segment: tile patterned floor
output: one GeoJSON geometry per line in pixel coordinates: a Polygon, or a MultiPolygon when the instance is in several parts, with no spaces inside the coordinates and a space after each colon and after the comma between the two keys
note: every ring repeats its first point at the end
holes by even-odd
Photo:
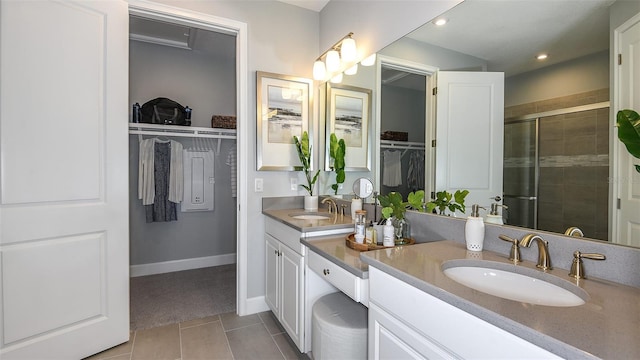
{"type": "Polygon", "coordinates": [[[241,317],[233,313],[219,315],[132,332],[128,342],[94,355],[86,359],[133,360],[181,360],[204,359],[233,359],[237,360],[252,359],[309,359],[306,355],[300,353],[270,311],[241,317]]]}

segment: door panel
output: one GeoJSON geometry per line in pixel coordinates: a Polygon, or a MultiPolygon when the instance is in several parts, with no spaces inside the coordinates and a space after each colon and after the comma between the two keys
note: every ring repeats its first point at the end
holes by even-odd
{"type": "Polygon", "coordinates": [[[502,195],[504,108],[504,74],[484,72],[438,72],[438,80],[436,138],[436,191],[446,190],[452,193],[459,189],[466,189],[471,191],[464,202],[469,206],[475,203],[485,206],[491,202],[489,198],[502,195]]]}
{"type": "Polygon", "coordinates": [[[129,336],[128,279],[128,151],[127,111],[128,107],[128,9],[125,1],[4,1],[0,2],[0,138],[1,163],[0,190],[0,321],[0,357],[4,359],[23,358],[81,358],[127,341],[129,336]]]}

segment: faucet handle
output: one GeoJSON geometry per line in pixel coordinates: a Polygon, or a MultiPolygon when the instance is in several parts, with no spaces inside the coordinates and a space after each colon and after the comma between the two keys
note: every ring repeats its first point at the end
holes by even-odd
{"type": "Polygon", "coordinates": [[[574,258],[571,267],[569,275],[577,279],[581,279],[586,278],[582,258],[585,258],[595,260],[606,260],[605,255],[596,253],[582,253],[579,251],[574,251],[574,258]]]}
{"type": "Polygon", "coordinates": [[[500,234],[499,237],[502,240],[513,243],[510,252],[509,260],[514,261],[514,263],[518,263],[521,262],[520,250],[519,245],[520,247],[520,243],[518,239],[514,239],[508,236],[500,234]]]}
{"type": "Polygon", "coordinates": [[[341,217],[344,217],[345,215],[345,211],[347,207],[347,205],[345,204],[341,204],[340,209],[340,213],[341,217]]]}

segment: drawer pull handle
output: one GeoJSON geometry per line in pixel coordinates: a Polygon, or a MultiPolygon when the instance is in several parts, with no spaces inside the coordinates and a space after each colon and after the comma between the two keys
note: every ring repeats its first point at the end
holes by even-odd
{"type": "Polygon", "coordinates": [[[324,275],[328,275],[330,274],[330,270],[328,269],[324,269],[323,272],[324,275]]]}

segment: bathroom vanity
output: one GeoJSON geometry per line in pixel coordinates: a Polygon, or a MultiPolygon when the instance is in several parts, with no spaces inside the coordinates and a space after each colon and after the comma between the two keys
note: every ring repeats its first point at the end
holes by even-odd
{"type": "Polygon", "coordinates": [[[267,246],[267,301],[279,320],[303,353],[311,350],[311,307],[318,298],[330,292],[341,291],[369,308],[369,358],[402,357],[420,358],[433,356],[447,358],[586,358],[640,358],[640,288],[595,278],[577,280],[568,276],[568,270],[558,267],[543,274],[587,294],[582,305],[564,307],[537,305],[528,302],[508,300],[464,286],[445,275],[442,265],[448,262],[493,263],[541,273],[529,259],[515,266],[508,259],[508,248],[502,241],[489,234],[484,242],[505,250],[503,253],[489,250],[478,252],[468,252],[462,239],[427,242],[427,238],[418,238],[418,244],[360,253],[345,246],[345,235],[353,231],[350,217],[338,220],[293,220],[290,215],[299,209],[264,210],[266,226],[265,239],[267,246]]]}

